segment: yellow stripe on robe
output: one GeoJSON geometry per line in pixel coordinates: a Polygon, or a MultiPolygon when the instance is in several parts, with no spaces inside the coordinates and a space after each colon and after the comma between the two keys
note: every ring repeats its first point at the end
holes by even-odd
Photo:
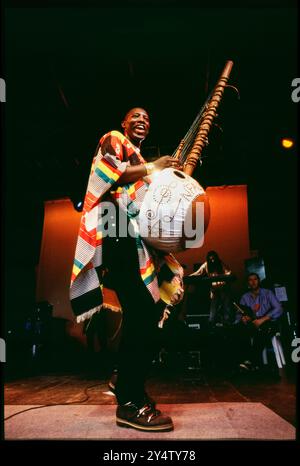
{"type": "Polygon", "coordinates": [[[112,192],[110,193],[114,195],[115,193],[119,194],[123,192],[123,188],[124,187],[120,186],[115,190],[109,192],[112,192]]]}
{"type": "Polygon", "coordinates": [[[76,276],[80,273],[81,269],[79,267],[74,264],[73,266],[72,273],[76,276]]]}
{"type": "Polygon", "coordinates": [[[149,276],[155,271],[155,268],[153,264],[151,264],[147,269],[145,273],[141,274],[143,280],[144,280],[149,276]]]}
{"type": "Polygon", "coordinates": [[[125,135],[120,132],[116,130],[112,130],[110,133],[110,135],[117,138],[121,140],[122,145],[126,139],[125,135]]]}
{"type": "Polygon", "coordinates": [[[130,196],[131,194],[136,192],[135,184],[133,184],[127,189],[127,192],[130,196]]]}
{"type": "Polygon", "coordinates": [[[103,172],[107,177],[112,179],[115,181],[117,181],[119,179],[120,175],[121,174],[117,173],[111,169],[106,165],[102,162],[100,162],[97,167],[97,169],[103,172]]]}

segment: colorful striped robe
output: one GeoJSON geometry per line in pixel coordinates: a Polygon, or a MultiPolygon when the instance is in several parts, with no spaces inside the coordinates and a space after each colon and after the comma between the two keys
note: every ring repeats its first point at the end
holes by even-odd
{"type": "MultiPolygon", "coordinates": [[[[86,193],[80,225],[72,273],[70,291],[71,306],[78,322],[88,319],[95,313],[100,311],[103,306],[103,298],[101,286],[102,266],[102,253],[103,235],[103,227],[100,213],[103,196],[109,193],[120,208],[126,213],[134,227],[141,277],[156,303],[165,291],[159,289],[157,273],[157,260],[154,265],[154,256],[139,235],[137,217],[151,178],[147,177],[126,185],[117,185],[118,180],[128,165],[136,165],[145,162],[136,147],[121,133],[117,131],[112,131],[101,137],[96,155],[93,160],[86,193]]],[[[174,297],[182,295],[182,285],[183,269],[172,255],[168,254],[160,260],[159,269],[165,264],[171,273],[174,297]]]]}

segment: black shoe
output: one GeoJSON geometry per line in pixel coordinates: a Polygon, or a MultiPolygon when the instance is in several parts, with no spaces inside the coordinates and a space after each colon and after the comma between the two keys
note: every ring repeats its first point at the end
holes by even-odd
{"type": "Polygon", "coordinates": [[[157,410],[154,403],[146,403],[140,408],[132,402],[128,402],[128,403],[118,406],[116,414],[116,422],[118,426],[123,427],[130,427],[134,428],[138,430],[155,432],[170,431],[174,429],[173,423],[171,418],[161,413],[161,411],[157,410]]]}

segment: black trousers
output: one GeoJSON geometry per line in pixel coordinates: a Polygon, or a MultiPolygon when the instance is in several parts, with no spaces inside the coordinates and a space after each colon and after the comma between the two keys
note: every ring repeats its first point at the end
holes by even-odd
{"type": "Polygon", "coordinates": [[[246,325],[242,322],[240,322],[231,327],[230,335],[232,355],[232,359],[235,364],[241,363],[243,361],[249,360],[257,366],[261,366],[262,362],[262,352],[264,348],[278,329],[278,322],[268,322],[267,326],[269,330],[264,330],[264,326],[259,330],[250,323],[246,325]]]}
{"type": "Polygon", "coordinates": [[[145,381],[152,362],[160,347],[161,330],[157,326],[165,305],[161,302],[156,304],[141,278],[140,274],[137,248],[135,238],[129,237],[105,237],[103,247],[103,264],[107,267],[110,282],[117,294],[123,310],[123,317],[121,339],[118,354],[118,374],[116,386],[116,396],[119,405],[131,401],[141,405],[145,395],[145,381]]]}

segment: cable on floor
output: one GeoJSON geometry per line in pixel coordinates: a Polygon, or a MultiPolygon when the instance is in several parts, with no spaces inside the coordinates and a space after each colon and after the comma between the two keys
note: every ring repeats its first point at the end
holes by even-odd
{"type": "Polygon", "coordinates": [[[6,421],[16,416],[25,412],[33,410],[38,409],[55,406],[63,406],[75,404],[81,404],[86,402],[90,399],[90,395],[88,395],[87,391],[97,386],[102,385],[102,383],[99,383],[89,386],[84,389],[85,398],[83,400],[64,403],[45,404],[47,405],[36,406],[22,410],[9,416],[3,419],[6,421]]]}

